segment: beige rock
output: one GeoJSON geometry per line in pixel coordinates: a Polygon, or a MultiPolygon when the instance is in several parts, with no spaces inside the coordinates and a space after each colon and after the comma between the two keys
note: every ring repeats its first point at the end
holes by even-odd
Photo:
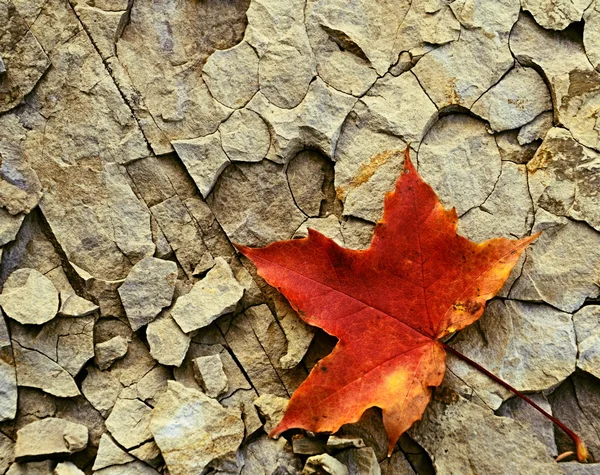
{"type": "Polygon", "coordinates": [[[324,473],[334,475],[349,475],[350,473],[347,466],[335,458],[328,454],[321,454],[309,457],[306,461],[302,474],[307,475],[324,473]]]}
{"type": "Polygon", "coordinates": [[[332,435],[327,438],[326,446],[327,450],[333,452],[337,452],[350,448],[363,448],[366,446],[364,442],[361,438],[348,438],[332,435]]]}
{"type": "Polygon", "coordinates": [[[0,205],[4,208],[12,215],[16,215],[19,213],[29,213],[38,203],[42,196],[42,186],[35,171],[31,168],[25,156],[21,147],[13,142],[0,140],[0,156],[2,159],[2,169],[0,172],[0,205]]]}
{"type": "Polygon", "coordinates": [[[300,461],[292,452],[290,446],[283,437],[275,440],[264,435],[243,446],[241,450],[244,463],[241,471],[241,475],[253,475],[256,473],[288,473],[292,474],[299,473],[301,469],[301,465],[300,461]]]}
{"type": "Polygon", "coordinates": [[[114,441],[111,436],[106,433],[102,435],[93,467],[94,472],[95,471],[108,467],[125,464],[134,460],[134,458],[121,449],[114,441]]]}
{"type": "Polygon", "coordinates": [[[501,132],[495,135],[496,143],[501,156],[502,160],[509,161],[519,164],[526,164],[533,158],[539,146],[539,143],[533,142],[525,145],[521,145],[518,140],[519,131],[515,130],[511,130],[509,131],[501,132]]]}
{"type": "Polygon", "coordinates": [[[26,20],[12,8],[12,4],[8,2],[1,2],[0,7],[0,20],[5,26],[4,33],[0,41],[0,50],[2,57],[3,74],[0,95],[0,112],[9,111],[23,101],[24,97],[30,93],[50,65],[49,59],[33,32],[29,30],[26,20]]]}
{"type": "MultiPolygon", "coordinates": [[[[574,371],[577,355],[577,350],[571,315],[546,305],[506,300],[493,300],[488,304],[486,312],[477,325],[468,328],[455,338],[452,344],[459,351],[476,361],[520,391],[540,391],[558,385],[574,371]]],[[[448,369],[473,391],[490,407],[495,409],[512,394],[457,358],[448,356],[448,369]]]]}
{"type": "Polygon", "coordinates": [[[264,427],[266,432],[269,433],[273,430],[282,419],[288,404],[289,399],[280,397],[269,394],[263,394],[255,400],[254,404],[265,419],[264,427]]]}
{"type": "Polygon", "coordinates": [[[9,467],[14,461],[14,443],[12,440],[2,433],[0,436],[0,473],[5,473],[9,467]]]}
{"type": "Polygon", "coordinates": [[[54,318],[58,310],[59,302],[59,296],[57,290],[49,279],[34,269],[19,269],[11,274],[5,283],[0,298],[0,304],[5,313],[11,318],[23,324],[42,324],[54,318]]]}
{"type": "Polygon", "coordinates": [[[63,368],[47,356],[37,351],[26,349],[13,340],[13,348],[15,360],[17,376],[17,382],[19,386],[38,388],[45,392],[58,397],[74,397],[80,394],[78,387],[70,374],[63,368]]]}
{"type": "Polygon", "coordinates": [[[503,473],[513,471],[531,474],[541,473],[558,475],[562,472],[543,444],[536,439],[518,423],[509,419],[495,416],[491,411],[482,408],[454,394],[453,401],[448,404],[436,401],[432,401],[426,410],[422,421],[416,423],[410,431],[410,435],[430,453],[437,474],[468,473],[503,473]],[[511,457],[506,459],[501,455],[510,449],[511,457]]]}
{"type": "Polygon", "coordinates": [[[206,261],[208,250],[204,244],[202,238],[202,234],[196,225],[192,216],[186,206],[178,196],[174,196],[151,207],[152,214],[157,221],[169,244],[175,253],[178,261],[188,278],[192,277],[193,273],[197,266],[202,261],[206,261]]]}
{"type": "Polygon", "coordinates": [[[277,320],[287,340],[287,346],[285,354],[279,360],[282,369],[291,369],[297,366],[303,359],[314,337],[314,329],[303,321],[284,298],[274,298],[275,311],[277,320]]]}
{"type": "Polygon", "coordinates": [[[420,147],[418,156],[419,172],[425,181],[431,185],[439,196],[442,203],[446,208],[455,207],[459,216],[470,209],[481,205],[490,195],[501,172],[501,158],[493,136],[488,134],[482,122],[465,115],[449,115],[439,120],[432,128],[420,147]]]}
{"type": "Polygon", "coordinates": [[[600,306],[596,305],[590,305],[583,308],[574,314],[573,318],[577,340],[578,353],[577,362],[577,366],[581,369],[599,378],[600,370],[600,354],[599,350],[600,334],[600,306]]]}
{"type": "Polygon", "coordinates": [[[422,89],[412,72],[407,72],[397,77],[389,74],[380,79],[357,103],[343,127],[335,154],[335,184],[338,197],[344,200],[344,214],[375,222],[382,216],[383,204],[382,196],[393,188],[403,162],[403,155],[395,152],[403,150],[408,142],[420,142],[438,116],[437,109],[422,89]]]}
{"type": "MultiPolygon", "coordinates": [[[[0,421],[11,420],[15,418],[17,409],[17,383],[13,353],[9,332],[3,315],[0,314],[0,421]]],[[[0,438],[0,474],[2,471],[2,460],[5,458],[1,455],[3,451],[2,447],[6,447],[1,436],[0,438]]]]}
{"type": "Polygon", "coordinates": [[[510,42],[511,49],[520,63],[527,66],[533,66],[542,71],[550,86],[553,98],[555,115],[558,123],[569,128],[575,139],[589,147],[599,149],[599,137],[595,123],[595,115],[598,109],[598,73],[594,71],[581,42],[565,32],[556,32],[545,30],[538,25],[527,15],[522,15],[511,33],[510,42]]]}
{"type": "MultiPolygon", "coordinates": [[[[514,61],[508,46],[508,35],[504,33],[497,33],[487,34],[481,30],[472,30],[466,29],[461,32],[460,39],[442,46],[425,55],[412,70],[427,94],[433,101],[439,109],[449,106],[459,106],[470,108],[481,95],[500,80],[505,73],[513,66],[514,61]]],[[[511,2],[514,7],[516,2],[511,2]]],[[[518,12],[518,1],[516,5],[518,12]]]]}
{"type": "Polygon", "coordinates": [[[79,469],[76,465],[71,462],[61,462],[55,467],[54,471],[54,475],[84,475],[84,472],[79,469]]]}
{"type": "Polygon", "coordinates": [[[156,470],[140,461],[136,460],[122,465],[112,466],[102,469],[93,473],[96,475],[158,475],[159,471],[158,473],[156,470]]]}
{"type": "Polygon", "coordinates": [[[527,235],[533,223],[533,204],[529,192],[527,171],[525,165],[517,165],[511,162],[502,162],[502,172],[492,192],[484,202],[478,208],[473,208],[459,219],[459,233],[473,241],[479,242],[501,236],[508,238],[520,238],[527,235]]]}
{"type": "Polygon", "coordinates": [[[583,14],[584,26],[583,40],[586,54],[592,64],[596,70],[600,70],[600,4],[597,0],[593,0],[589,8],[583,14]]]}
{"type": "Polygon", "coordinates": [[[69,317],[81,317],[90,315],[99,310],[99,306],[88,300],[81,297],[74,293],[65,294],[61,293],[61,302],[59,311],[59,315],[69,317]]]}
{"type": "MultiPolygon", "coordinates": [[[[501,406],[497,411],[497,415],[505,417],[509,417],[529,427],[533,435],[548,448],[552,456],[558,456],[557,448],[554,436],[554,426],[552,422],[540,413],[533,407],[518,397],[512,397],[501,406]]],[[[552,415],[552,409],[546,397],[542,394],[531,394],[527,396],[548,413],[552,415]]]]}
{"type": "Polygon", "coordinates": [[[344,246],[344,238],[342,232],[340,223],[338,219],[335,215],[330,215],[325,218],[308,218],[298,229],[292,238],[303,238],[308,236],[308,229],[315,230],[333,240],[340,246],[344,246]]]}
{"type": "Polygon", "coordinates": [[[231,241],[250,246],[262,246],[276,240],[289,239],[305,218],[304,214],[296,207],[282,166],[263,160],[262,162],[253,164],[240,163],[230,167],[224,172],[207,202],[219,223],[231,241]]]}
{"type": "Polygon", "coordinates": [[[517,67],[505,75],[499,83],[495,85],[483,94],[471,107],[471,111],[489,122],[493,131],[500,131],[518,128],[528,123],[541,113],[552,109],[552,103],[549,92],[543,79],[534,69],[517,67]]]}
{"type": "Polygon", "coordinates": [[[84,425],[71,422],[63,419],[53,418],[52,417],[29,423],[17,431],[17,435],[15,447],[15,459],[18,461],[27,459],[32,457],[49,456],[65,456],[82,450],[86,448],[88,444],[88,428],[84,425]]]}
{"type": "Polygon", "coordinates": [[[101,413],[103,417],[107,417],[110,411],[115,404],[123,386],[119,381],[117,375],[110,372],[103,372],[94,367],[90,367],[87,371],[87,375],[83,381],[81,387],[82,393],[94,408],[101,413]]]}
{"type": "Polygon", "coordinates": [[[13,463],[10,467],[6,473],[6,475],[54,475],[53,470],[54,462],[50,460],[40,462],[18,463],[13,463]]]}
{"type": "Polygon", "coordinates": [[[202,76],[212,96],[223,105],[236,109],[243,107],[259,89],[259,77],[258,73],[259,59],[253,48],[247,42],[243,41],[229,49],[215,51],[208,59],[202,70],[202,76]]]}
{"type": "Polygon", "coordinates": [[[312,56],[308,41],[304,38],[289,35],[280,42],[273,42],[260,58],[258,71],[261,92],[272,105],[285,109],[291,109],[299,105],[306,95],[310,84],[315,74],[310,61],[306,59],[312,56]]]}
{"type": "Polygon", "coordinates": [[[170,380],[167,392],[160,398],[153,412],[150,427],[155,440],[161,451],[171,474],[178,475],[200,472],[214,460],[238,449],[244,434],[244,425],[237,410],[223,408],[217,401],[196,390],[187,388],[179,383],[170,380]]]}
{"type": "Polygon", "coordinates": [[[258,162],[262,160],[266,155],[270,146],[270,132],[264,120],[256,113],[247,109],[235,110],[228,119],[219,126],[219,131],[222,147],[228,158],[233,161],[258,162]]]}
{"type": "Polygon", "coordinates": [[[228,166],[230,162],[221,145],[220,135],[216,132],[201,138],[172,141],[172,145],[181,159],[192,177],[202,196],[207,197],[222,171],[228,166]]]}
{"type": "Polygon", "coordinates": [[[545,139],[534,157],[527,166],[529,173],[529,184],[532,199],[536,206],[558,216],[567,216],[577,220],[584,221],[600,232],[600,197],[597,184],[600,183],[600,153],[581,145],[573,137],[567,130],[560,128],[552,128],[547,134],[545,139]]]}
{"type": "Polygon", "coordinates": [[[123,357],[127,352],[129,340],[119,335],[109,340],[95,345],[95,352],[96,362],[101,371],[109,368],[114,361],[123,357]]]}
{"type": "Polygon", "coordinates": [[[12,241],[16,238],[18,232],[25,217],[25,215],[21,214],[14,216],[4,209],[0,207],[0,244],[3,246],[8,243],[12,241]]]}
{"type": "MultiPolygon", "coordinates": [[[[226,50],[241,42],[246,22],[245,13],[247,2],[226,3],[187,4],[175,9],[171,3],[156,5],[149,0],[133,4],[130,20],[117,43],[117,54],[119,61],[128,72],[132,85],[141,97],[150,115],[160,129],[171,141],[202,136],[213,133],[231,111],[212,96],[208,88],[201,79],[204,63],[217,49],[226,50]],[[197,32],[211,32],[204,35],[197,32]],[[167,18],[169,27],[164,23],[167,18]]],[[[231,90],[231,98],[235,91],[231,90]]]]}
{"type": "Polygon", "coordinates": [[[303,212],[312,217],[319,217],[322,202],[325,198],[323,188],[325,180],[325,174],[328,169],[328,164],[327,159],[320,154],[312,151],[302,151],[289,162],[286,170],[287,178],[295,203],[303,212]]]}
{"type": "Polygon", "coordinates": [[[271,132],[271,146],[268,153],[267,158],[278,163],[283,163],[288,161],[299,152],[306,148],[319,150],[325,155],[329,157],[333,156],[337,140],[344,120],[356,101],[355,97],[341,92],[329,86],[323,81],[317,77],[310,85],[306,94],[298,106],[291,109],[285,109],[273,106],[261,92],[257,93],[246,107],[257,113],[265,120],[271,132]]]}
{"type": "Polygon", "coordinates": [[[229,390],[229,386],[226,374],[223,369],[222,361],[220,356],[217,354],[198,357],[193,360],[194,371],[198,382],[208,396],[216,398],[229,390]]]}
{"type": "MultiPolygon", "coordinates": [[[[341,31],[329,26],[328,18],[335,14],[335,8],[333,4],[319,0],[307,2],[305,13],[306,30],[316,62],[316,70],[320,78],[331,86],[341,91],[358,97],[366,92],[378,77],[377,72],[358,45],[341,31]]],[[[369,21],[367,13],[362,21],[369,21]]],[[[384,25],[376,28],[385,29],[384,25]]]]}
{"type": "Polygon", "coordinates": [[[381,471],[373,448],[369,447],[357,448],[346,450],[336,455],[336,459],[344,464],[348,469],[349,473],[359,473],[367,475],[381,475],[381,471]]]}
{"type": "Polygon", "coordinates": [[[553,113],[549,111],[541,114],[530,122],[521,127],[518,133],[517,140],[520,145],[526,145],[536,140],[543,140],[548,132],[553,126],[553,113]]]}
{"type": "Polygon", "coordinates": [[[386,459],[380,463],[381,475],[414,475],[416,473],[411,465],[402,451],[398,450],[392,454],[392,456],[386,459]]]}
{"type": "Polygon", "coordinates": [[[152,435],[149,426],[152,408],[137,399],[128,399],[118,398],[109,416],[106,420],[106,426],[112,436],[120,445],[126,449],[130,449],[139,445],[151,439],[152,435]]]}
{"type": "Polygon", "coordinates": [[[85,27],[86,30],[92,39],[101,56],[105,60],[115,55],[115,45],[122,32],[129,18],[129,10],[125,3],[124,8],[119,10],[107,11],[95,5],[93,1],[90,1],[88,6],[85,2],[78,2],[74,9],[76,14],[85,27]]]}
{"type": "Polygon", "coordinates": [[[148,257],[137,263],[132,269],[118,291],[132,329],[135,331],[154,320],[161,310],[171,304],[177,277],[177,267],[174,262],[148,257]]]}
{"type": "Polygon", "coordinates": [[[547,29],[558,30],[562,30],[570,24],[581,20],[584,12],[593,0],[523,0],[523,9],[530,12],[538,24],[547,29]]]}
{"type": "Polygon", "coordinates": [[[154,407],[159,397],[166,391],[167,385],[167,381],[173,377],[168,367],[157,365],[147,373],[137,382],[136,387],[137,397],[141,400],[154,407]]]}
{"type": "Polygon", "coordinates": [[[155,468],[157,468],[161,465],[165,465],[159,449],[155,442],[151,440],[132,450],[129,453],[137,458],[137,459],[142,461],[155,468]]]}
{"type": "Polygon", "coordinates": [[[180,366],[186,354],[190,344],[191,337],[182,331],[180,327],[170,314],[165,314],[152,322],[148,325],[146,335],[151,355],[161,364],[171,366],[180,366]]]}
{"type": "Polygon", "coordinates": [[[208,326],[221,315],[233,311],[243,294],[244,290],[234,277],[230,267],[223,258],[219,257],[215,259],[215,265],[201,281],[197,282],[189,293],[178,298],[171,311],[172,316],[182,330],[186,333],[208,326]]]}

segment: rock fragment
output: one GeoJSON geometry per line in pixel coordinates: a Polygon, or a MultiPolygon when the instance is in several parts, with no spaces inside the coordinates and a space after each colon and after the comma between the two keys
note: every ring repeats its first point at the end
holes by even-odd
{"type": "Polygon", "coordinates": [[[79,469],[76,465],[71,462],[62,462],[57,465],[54,470],[54,475],[84,475],[84,472],[79,469]]]}
{"type": "Polygon", "coordinates": [[[561,128],[551,128],[536,154],[527,167],[530,175],[529,184],[533,201],[536,205],[557,216],[567,216],[581,221],[585,221],[600,232],[600,200],[597,187],[600,183],[600,153],[582,145],[575,140],[569,131],[561,128]]]}
{"type": "Polygon", "coordinates": [[[108,467],[125,464],[134,460],[134,458],[121,449],[114,441],[111,436],[105,433],[101,437],[96,457],[94,462],[93,469],[95,471],[108,467]]]}
{"type": "Polygon", "coordinates": [[[229,389],[227,377],[223,369],[223,365],[220,356],[217,354],[198,357],[193,360],[194,371],[198,382],[208,396],[216,398],[229,389]]]}
{"type": "Polygon", "coordinates": [[[59,315],[70,317],[81,317],[90,315],[99,310],[99,306],[79,296],[74,293],[65,295],[61,294],[61,303],[59,311],[59,315]]]}
{"type": "Polygon", "coordinates": [[[86,448],[88,443],[88,428],[81,424],[75,423],[62,419],[49,417],[26,425],[17,431],[17,437],[15,447],[15,459],[18,461],[30,460],[31,458],[47,456],[65,456],[82,450],[86,448]]]}
{"type": "Polygon", "coordinates": [[[150,323],[147,328],[146,335],[151,355],[161,364],[169,366],[180,366],[185,357],[191,341],[191,337],[182,331],[180,327],[170,314],[167,313],[150,323]]]}
{"type": "Polygon", "coordinates": [[[19,386],[38,388],[43,391],[58,397],[74,397],[80,394],[79,390],[72,376],[63,368],[47,356],[42,353],[22,347],[19,343],[13,340],[13,348],[16,366],[17,376],[17,382],[19,386]]]}
{"type": "Polygon", "coordinates": [[[503,161],[501,174],[496,183],[492,192],[479,207],[471,209],[459,219],[459,233],[471,240],[478,242],[502,236],[507,238],[522,237],[528,233],[533,223],[533,204],[529,192],[527,170],[525,166],[503,161]]]}
{"type": "Polygon", "coordinates": [[[288,404],[289,399],[280,397],[269,394],[263,394],[253,402],[254,404],[265,419],[264,427],[266,432],[270,433],[282,419],[288,404]]]}
{"type": "Polygon", "coordinates": [[[419,172],[425,181],[431,185],[439,196],[445,207],[455,207],[459,216],[474,207],[481,205],[493,191],[494,185],[501,173],[501,158],[494,138],[486,132],[484,123],[469,116],[456,114],[443,117],[433,126],[424,140],[419,150],[419,172]]]}
{"type": "Polygon", "coordinates": [[[101,370],[105,370],[109,368],[114,361],[123,357],[127,352],[129,340],[119,335],[111,339],[95,345],[95,351],[96,363],[101,370]]]}
{"type": "Polygon", "coordinates": [[[333,155],[341,127],[346,117],[356,102],[356,98],[332,88],[318,77],[310,83],[306,93],[299,105],[291,109],[280,108],[271,104],[262,92],[257,93],[246,107],[259,114],[267,124],[271,132],[271,146],[268,153],[267,158],[277,163],[285,163],[303,149],[316,149],[331,159],[333,155]]]}
{"type": "MultiPolygon", "coordinates": [[[[554,434],[554,426],[552,422],[523,400],[517,397],[512,397],[501,406],[497,411],[497,415],[505,417],[509,417],[529,427],[532,434],[547,447],[552,456],[558,455],[554,434]]],[[[552,414],[552,409],[546,397],[542,394],[531,394],[527,396],[548,413],[552,414]]]]}
{"type": "Polygon", "coordinates": [[[496,416],[491,412],[454,394],[450,401],[432,401],[426,410],[423,419],[415,424],[410,430],[410,435],[430,453],[437,474],[467,473],[505,473],[509,471],[521,471],[526,466],[529,473],[541,473],[556,475],[562,474],[559,467],[550,455],[547,448],[518,423],[510,419],[496,416]],[[507,459],[501,455],[510,449],[511,457],[507,459]]]}
{"type": "Polygon", "coordinates": [[[411,465],[402,451],[398,450],[393,453],[391,457],[386,459],[380,463],[381,473],[383,475],[414,475],[416,473],[411,465]]]}
{"type": "Polygon", "coordinates": [[[533,16],[536,22],[545,29],[558,30],[562,30],[572,23],[580,21],[585,11],[592,2],[592,0],[523,0],[523,9],[530,12],[533,16]]]}
{"type": "Polygon", "coordinates": [[[157,475],[160,473],[148,465],[140,461],[136,460],[122,465],[112,466],[102,469],[98,471],[94,472],[94,475],[157,475]]]}
{"type": "Polygon", "coordinates": [[[192,177],[202,196],[206,198],[212,189],[221,173],[230,163],[229,159],[222,147],[219,132],[199,138],[173,141],[172,144],[188,171],[192,177]]]}
{"type": "Polygon", "coordinates": [[[107,417],[110,411],[113,407],[123,387],[116,375],[111,372],[103,372],[93,366],[87,369],[87,375],[83,381],[81,386],[81,390],[83,394],[90,403],[103,417],[107,417]]]}
{"type": "Polygon", "coordinates": [[[518,133],[517,138],[518,143],[523,146],[531,143],[537,140],[543,140],[548,132],[553,126],[553,113],[549,111],[541,114],[530,122],[521,127],[518,133]]]}
{"type": "Polygon", "coordinates": [[[12,440],[2,433],[0,433],[0,473],[5,473],[9,467],[14,461],[14,443],[12,440]]]}
{"type": "Polygon", "coordinates": [[[263,473],[267,474],[284,473],[294,474],[300,472],[301,468],[300,460],[292,453],[290,446],[284,438],[280,438],[275,440],[264,435],[243,446],[241,450],[244,465],[241,471],[241,475],[252,475],[256,473],[263,473]]]}
{"type": "Polygon", "coordinates": [[[194,389],[190,389],[177,382],[169,381],[167,391],[159,400],[153,411],[150,426],[153,436],[163,455],[170,473],[174,475],[182,475],[200,472],[214,460],[237,450],[244,436],[244,425],[237,410],[223,408],[217,401],[194,389]]]}
{"type": "Polygon", "coordinates": [[[585,11],[583,16],[584,24],[583,42],[586,54],[592,64],[597,71],[600,71],[600,4],[597,0],[593,0],[589,8],[585,11]]]}
{"type": "Polygon", "coordinates": [[[197,282],[189,293],[178,298],[171,311],[171,315],[185,333],[205,327],[209,325],[220,316],[233,310],[243,295],[244,289],[234,277],[231,269],[223,258],[219,257],[215,259],[215,265],[201,281],[197,282]]]}
{"type": "Polygon", "coordinates": [[[270,143],[270,133],[266,123],[257,113],[247,109],[235,110],[228,119],[219,126],[219,131],[222,147],[230,161],[260,162],[266,155],[269,149],[270,143]]]}
{"type": "Polygon", "coordinates": [[[208,59],[202,70],[202,76],[212,96],[225,106],[236,109],[243,107],[259,89],[259,77],[258,73],[259,59],[255,51],[245,40],[229,49],[215,51],[208,59]]]}
{"type": "Polygon", "coordinates": [[[119,287],[118,291],[132,329],[135,331],[151,322],[163,308],[171,304],[177,276],[177,267],[174,262],[148,257],[137,263],[131,270],[123,284],[119,287]]]}
{"type": "Polygon", "coordinates": [[[338,452],[350,448],[364,448],[366,443],[360,438],[350,438],[340,437],[333,435],[328,437],[326,447],[329,452],[338,452]]]}
{"type": "Polygon", "coordinates": [[[492,129],[497,132],[521,127],[532,120],[541,113],[553,109],[550,94],[542,77],[533,68],[526,68],[516,67],[504,76],[500,82],[488,90],[473,104],[471,111],[489,122],[492,129]]]}
{"type": "MultiPolygon", "coordinates": [[[[311,475],[324,473],[332,475],[349,475],[350,473],[347,466],[335,458],[328,454],[322,454],[309,457],[306,462],[302,474],[305,475],[311,475]]],[[[363,472],[355,472],[359,474],[363,472]]]]}
{"type": "Polygon", "coordinates": [[[289,163],[286,170],[287,178],[295,203],[303,212],[312,217],[318,217],[321,209],[321,204],[325,197],[323,191],[323,187],[325,180],[325,173],[327,169],[327,159],[320,154],[312,151],[304,151],[295,156],[289,163]]]}
{"type": "Polygon", "coordinates": [[[45,323],[55,317],[59,307],[59,296],[58,292],[50,280],[35,269],[24,268],[13,272],[5,282],[0,299],[0,304],[5,313],[11,318],[23,324],[33,324],[37,325],[45,323]]]}
{"type": "Polygon", "coordinates": [[[592,305],[584,307],[573,315],[573,319],[575,327],[578,351],[577,366],[581,369],[600,378],[600,306],[596,305],[592,305]]]}
{"type": "Polygon", "coordinates": [[[363,448],[359,448],[349,449],[341,452],[334,457],[348,468],[349,473],[358,473],[366,475],[381,475],[381,470],[374,451],[372,447],[367,447],[363,448]]]}
{"type": "Polygon", "coordinates": [[[12,464],[6,473],[6,475],[54,475],[53,470],[54,462],[50,460],[46,460],[41,462],[15,463],[12,464]]]}
{"type": "Polygon", "coordinates": [[[116,402],[109,417],[106,420],[106,426],[113,438],[122,446],[127,449],[135,447],[151,439],[152,435],[149,426],[152,408],[137,399],[126,399],[119,397],[116,402]]]}
{"type": "Polygon", "coordinates": [[[209,252],[203,241],[202,234],[190,212],[179,196],[175,195],[151,207],[152,216],[156,219],[170,246],[175,253],[177,260],[183,269],[188,278],[192,278],[194,271],[200,263],[209,261],[212,257],[209,252]]]}
{"type": "MultiPolygon", "coordinates": [[[[571,315],[546,305],[506,300],[492,300],[488,305],[485,313],[477,326],[471,326],[463,332],[452,342],[461,353],[468,355],[520,391],[540,391],[559,384],[567,378],[575,369],[577,351],[571,315]],[[485,335],[494,333],[494,338],[486,339],[485,335]]],[[[475,390],[476,394],[491,408],[497,409],[511,394],[480,373],[453,357],[449,357],[448,367],[451,372],[475,390]]]]}
{"type": "Polygon", "coordinates": [[[231,241],[250,246],[262,246],[276,240],[289,239],[306,217],[295,205],[283,168],[267,160],[257,163],[241,163],[230,167],[224,172],[207,201],[216,218],[231,241]]]}
{"type": "MultiPolygon", "coordinates": [[[[11,342],[4,316],[0,312],[0,421],[12,420],[16,417],[18,392],[17,391],[17,381],[15,369],[15,364],[11,342]]],[[[0,435],[0,447],[5,446],[2,442],[2,438],[0,435]]],[[[0,472],[2,472],[1,467],[3,463],[0,462],[0,472]]],[[[4,459],[0,456],[0,460],[4,459]]],[[[0,448],[0,455],[2,450],[0,448]]]]}
{"type": "Polygon", "coordinates": [[[584,223],[576,222],[563,218],[559,218],[539,208],[536,214],[533,232],[545,230],[526,252],[526,258],[522,274],[516,281],[509,295],[511,298],[534,301],[544,301],[557,308],[567,312],[573,312],[580,308],[587,297],[594,298],[600,294],[600,290],[596,284],[600,276],[600,234],[584,223]]]}

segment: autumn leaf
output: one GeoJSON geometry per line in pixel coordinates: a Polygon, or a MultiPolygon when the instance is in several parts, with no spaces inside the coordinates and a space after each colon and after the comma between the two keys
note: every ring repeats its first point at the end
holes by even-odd
{"type": "Polygon", "coordinates": [[[523,250],[538,235],[518,240],[498,238],[479,243],[472,242],[456,233],[458,219],[455,209],[445,210],[431,187],[422,180],[410,160],[407,147],[403,170],[394,191],[386,194],[383,219],[376,225],[370,248],[361,251],[345,249],[316,231],[310,229],[307,238],[273,243],[263,248],[249,248],[238,244],[237,249],[254,262],[260,276],[282,293],[308,324],[318,327],[339,339],[332,353],[317,363],[306,380],[293,394],[284,417],[270,435],[275,437],[288,429],[299,428],[315,432],[335,432],[344,424],[357,421],[366,409],[375,406],[381,408],[391,452],[401,434],[420,418],[431,397],[433,387],[441,384],[445,370],[445,349],[439,339],[474,322],[482,315],[486,302],[500,290],[523,250]]]}

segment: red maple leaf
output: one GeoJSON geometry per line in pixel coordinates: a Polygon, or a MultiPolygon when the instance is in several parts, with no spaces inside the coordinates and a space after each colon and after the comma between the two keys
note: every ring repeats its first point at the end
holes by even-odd
{"type": "Polygon", "coordinates": [[[332,353],[317,363],[306,380],[293,394],[283,418],[270,435],[275,437],[291,427],[317,432],[336,432],[343,424],[357,421],[366,409],[375,406],[381,408],[391,452],[401,434],[420,418],[431,397],[432,388],[441,384],[445,370],[445,350],[439,339],[474,322],[482,315],[486,302],[500,290],[523,250],[538,235],[518,240],[496,238],[478,244],[456,234],[458,218],[455,209],[445,210],[432,188],[421,179],[410,160],[408,148],[405,152],[404,170],[397,181],[395,191],[386,194],[383,219],[376,225],[370,248],[360,251],[343,248],[330,239],[311,229],[305,239],[276,242],[262,248],[236,247],[239,251],[254,262],[260,276],[282,293],[308,324],[319,327],[339,340],[332,353]]]}

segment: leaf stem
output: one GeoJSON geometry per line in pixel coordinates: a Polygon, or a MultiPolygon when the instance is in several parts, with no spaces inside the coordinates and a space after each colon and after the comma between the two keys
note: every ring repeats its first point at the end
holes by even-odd
{"type": "Polygon", "coordinates": [[[584,443],[577,434],[560,421],[547,412],[529,398],[488,370],[450,346],[440,340],[439,342],[446,350],[456,356],[481,372],[497,383],[501,385],[532,406],[566,433],[573,441],[576,447],[577,459],[581,462],[587,462],[589,458],[589,453],[584,443]]]}

